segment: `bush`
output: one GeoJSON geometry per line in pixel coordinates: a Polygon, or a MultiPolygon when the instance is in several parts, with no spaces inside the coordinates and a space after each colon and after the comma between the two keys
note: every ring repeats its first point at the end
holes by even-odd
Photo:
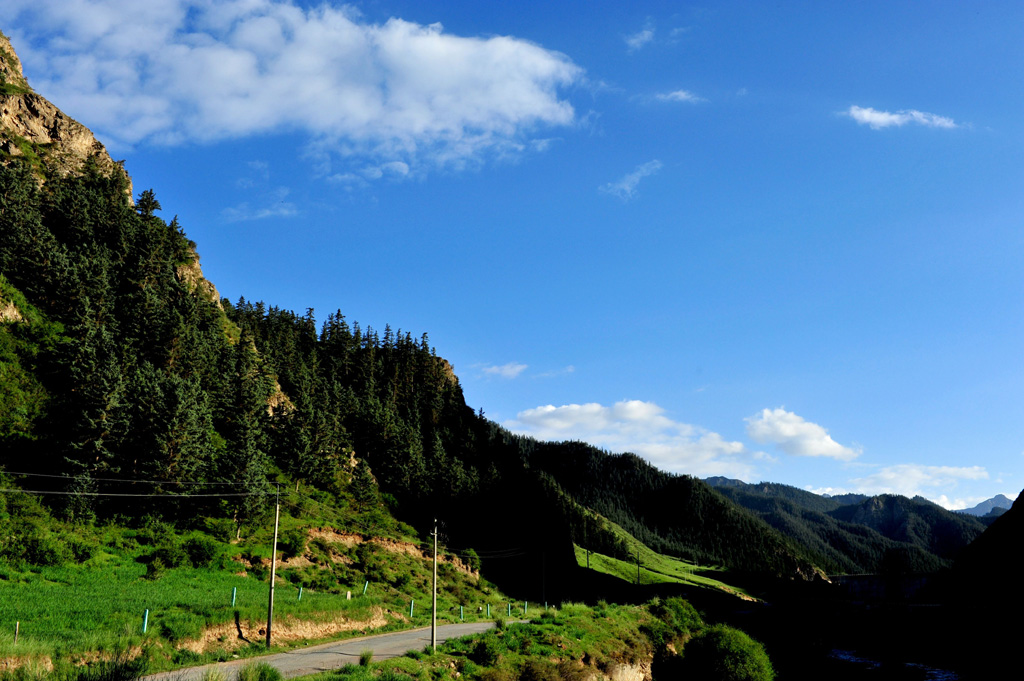
{"type": "Polygon", "coordinates": [[[152,554],[153,559],[158,559],[162,561],[166,567],[171,568],[186,567],[190,565],[190,559],[184,548],[176,542],[163,545],[152,554]]]}
{"type": "Polygon", "coordinates": [[[289,558],[298,556],[304,553],[306,542],[306,533],[299,529],[294,529],[283,532],[280,539],[279,546],[285,558],[289,558]]]}
{"type": "Polygon", "coordinates": [[[237,530],[233,520],[226,518],[207,518],[205,522],[206,528],[210,535],[221,541],[226,543],[235,539],[237,530]]]}
{"type": "Polygon", "coordinates": [[[144,578],[148,580],[156,580],[163,576],[163,575],[166,570],[164,563],[158,558],[154,558],[148,562],[144,578]]]}
{"type": "Polygon", "coordinates": [[[480,666],[487,667],[493,666],[497,663],[501,650],[501,646],[495,635],[491,634],[485,634],[476,643],[469,655],[469,659],[480,666]]]}
{"type": "Polygon", "coordinates": [[[369,665],[372,661],[375,652],[371,649],[365,649],[360,653],[359,660],[359,664],[364,667],[369,665]]]}
{"type": "Polygon", "coordinates": [[[725,625],[715,625],[697,635],[684,646],[682,663],[680,669],[683,677],[713,681],[773,681],[774,671],[763,646],[743,632],[725,625]]]}
{"type": "Polygon", "coordinates": [[[183,548],[189,560],[194,567],[211,567],[219,554],[219,546],[216,541],[208,537],[201,535],[193,535],[184,542],[183,548]]]}

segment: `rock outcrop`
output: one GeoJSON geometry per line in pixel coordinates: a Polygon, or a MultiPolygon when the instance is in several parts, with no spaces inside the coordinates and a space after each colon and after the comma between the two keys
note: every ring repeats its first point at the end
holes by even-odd
{"type": "Polygon", "coordinates": [[[14,157],[24,157],[31,161],[41,181],[53,174],[63,176],[79,172],[90,161],[103,173],[120,173],[128,183],[128,194],[132,196],[131,181],[120,163],[113,160],[104,146],[89,129],[63,112],[43,97],[33,92],[24,76],[21,63],[8,38],[0,33],[0,163],[7,163],[14,157]]]}

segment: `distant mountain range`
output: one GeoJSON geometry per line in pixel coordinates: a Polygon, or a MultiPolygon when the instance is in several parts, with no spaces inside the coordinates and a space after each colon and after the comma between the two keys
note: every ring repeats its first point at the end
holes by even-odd
{"type": "Polygon", "coordinates": [[[931,572],[949,566],[958,553],[985,530],[988,523],[973,516],[949,511],[921,497],[911,499],[896,495],[882,495],[871,497],[860,495],[825,496],[777,483],[748,484],[738,480],[714,477],[705,480],[722,495],[752,512],[805,550],[814,562],[830,573],[931,572]]]}
{"type": "Polygon", "coordinates": [[[959,512],[976,516],[1000,515],[1012,507],[1013,501],[1004,495],[1000,494],[994,497],[982,502],[971,508],[959,510],[959,512]]]}

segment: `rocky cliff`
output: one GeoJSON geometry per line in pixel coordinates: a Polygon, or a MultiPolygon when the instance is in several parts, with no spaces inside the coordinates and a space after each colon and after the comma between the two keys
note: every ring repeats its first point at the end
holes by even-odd
{"type": "Polygon", "coordinates": [[[24,75],[21,63],[8,38],[0,33],[0,163],[9,163],[13,157],[24,157],[30,160],[41,181],[52,174],[65,175],[78,172],[88,163],[93,163],[103,173],[121,173],[128,182],[128,192],[131,197],[131,182],[120,163],[113,160],[102,143],[98,141],[90,130],[64,113],[45,98],[33,92],[24,75]]]}

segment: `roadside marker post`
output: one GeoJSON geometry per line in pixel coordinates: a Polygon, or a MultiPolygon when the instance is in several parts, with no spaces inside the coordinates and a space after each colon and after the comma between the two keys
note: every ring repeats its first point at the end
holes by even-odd
{"type": "Polygon", "coordinates": [[[508,606],[508,617],[511,617],[511,604],[509,601],[508,606]]]}
{"type": "Polygon", "coordinates": [[[144,618],[142,630],[142,633],[147,633],[148,627],[148,623],[149,609],[146,609],[144,613],[144,618]]]}
{"type": "Polygon", "coordinates": [[[460,605],[460,620],[464,620],[464,606],[460,605]]]}
{"type": "Polygon", "coordinates": [[[526,601],[524,601],[524,615],[525,617],[528,613],[528,602],[526,601]]]}
{"type": "Polygon", "coordinates": [[[486,606],[487,614],[487,618],[490,619],[491,615],[491,607],[489,603],[486,606]]]}
{"type": "Polygon", "coordinates": [[[362,592],[362,595],[366,595],[367,589],[368,589],[369,581],[367,580],[364,585],[364,588],[362,592]]]}
{"type": "Polygon", "coordinates": [[[231,606],[232,608],[235,607],[237,594],[237,587],[232,587],[231,606]]]}
{"type": "Polygon", "coordinates": [[[14,638],[14,645],[16,645],[18,640],[19,634],[20,625],[20,621],[16,621],[16,624],[14,638]]]}
{"type": "Polygon", "coordinates": [[[414,599],[411,599],[410,604],[410,615],[409,613],[410,618],[412,618],[414,614],[414,599]]]}
{"type": "Polygon", "coordinates": [[[303,591],[303,587],[301,586],[300,586],[297,600],[300,601],[301,601],[303,591]]]}

